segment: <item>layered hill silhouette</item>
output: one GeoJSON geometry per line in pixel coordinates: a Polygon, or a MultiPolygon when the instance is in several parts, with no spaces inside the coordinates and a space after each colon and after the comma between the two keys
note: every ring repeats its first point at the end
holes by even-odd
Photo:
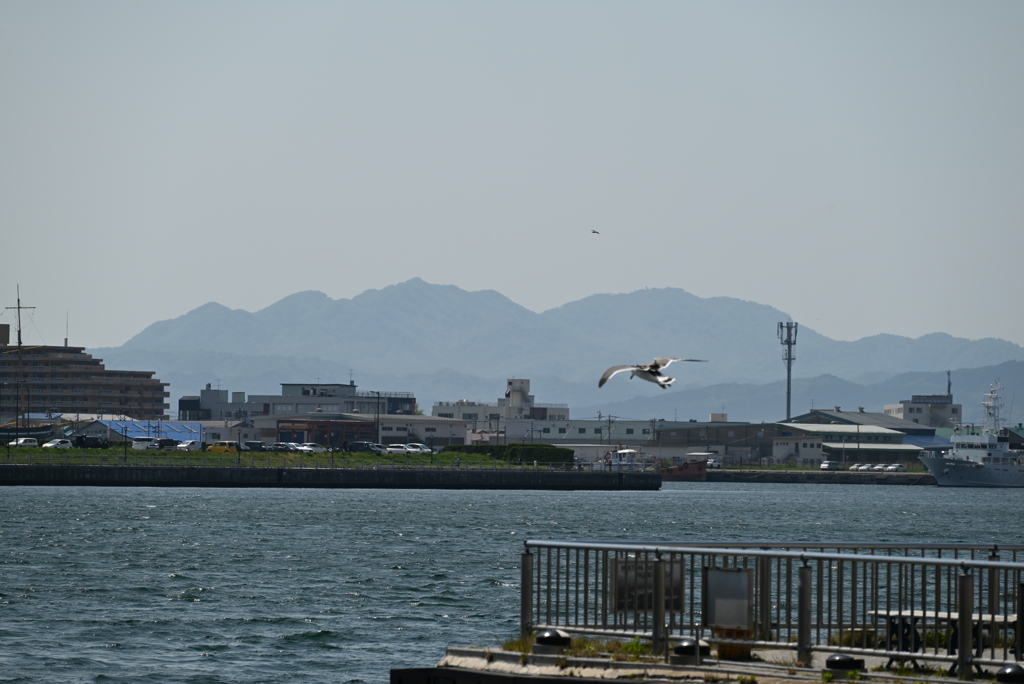
{"type": "MultiPolygon", "coordinates": [[[[784,381],[785,373],[775,329],[789,315],[770,306],[726,297],[700,298],[680,289],[647,289],[625,294],[597,294],[538,314],[493,291],[469,292],[450,285],[432,285],[418,278],[337,301],[319,292],[299,292],[255,313],[208,303],[178,318],[153,324],[118,348],[90,350],[111,366],[155,370],[160,378],[171,383],[173,414],[178,396],[195,393],[208,382],[220,381],[221,387],[253,393],[276,392],[281,382],[347,382],[351,374],[362,389],[414,391],[425,409],[433,400],[495,400],[503,391],[506,377],[530,378],[539,401],[584,407],[613,406],[642,397],[664,403],[680,391],[714,387],[735,387],[755,398],[759,393],[749,388],[784,381]],[[666,355],[709,359],[707,364],[677,364],[669,369],[678,380],[670,391],[619,376],[598,391],[597,378],[610,365],[643,362],[666,355]]],[[[914,339],[892,335],[877,335],[850,342],[832,340],[801,324],[795,352],[794,378],[832,377],[859,386],[872,386],[900,374],[990,367],[1010,360],[1024,360],[1023,347],[1000,339],[966,340],[938,332],[914,339]]],[[[725,403],[705,395],[706,413],[725,403]]],[[[835,405],[842,397],[819,396],[819,405],[835,405]]],[[[943,379],[923,394],[945,392],[943,379]]],[[[730,411],[736,419],[751,419],[730,411]]]]}

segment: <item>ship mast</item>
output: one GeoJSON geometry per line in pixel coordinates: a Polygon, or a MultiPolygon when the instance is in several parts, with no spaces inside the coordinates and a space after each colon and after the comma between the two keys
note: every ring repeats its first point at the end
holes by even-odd
{"type": "Polygon", "coordinates": [[[998,435],[1001,427],[1000,411],[1002,407],[1002,403],[999,397],[999,393],[1002,387],[998,382],[992,386],[982,403],[986,411],[984,431],[986,435],[998,435]]]}

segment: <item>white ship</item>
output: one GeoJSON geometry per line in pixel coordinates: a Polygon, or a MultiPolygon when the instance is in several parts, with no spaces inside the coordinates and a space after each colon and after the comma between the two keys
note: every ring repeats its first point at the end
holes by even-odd
{"type": "Polygon", "coordinates": [[[1024,487],[1024,451],[1009,449],[1008,437],[1001,435],[1001,422],[1000,413],[1002,406],[999,393],[1002,388],[997,383],[986,396],[982,403],[986,412],[985,423],[979,435],[962,426],[957,428],[951,438],[952,448],[938,456],[923,456],[919,457],[927,469],[936,479],[938,486],[985,487],[1024,487]]]}

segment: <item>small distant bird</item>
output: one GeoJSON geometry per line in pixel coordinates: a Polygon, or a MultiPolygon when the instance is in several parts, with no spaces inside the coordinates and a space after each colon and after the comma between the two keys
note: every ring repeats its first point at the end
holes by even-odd
{"type": "Polygon", "coordinates": [[[600,234],[599,231],[593,229],[590,231],[594,234],[600,234]]]}
{"type": "Polygon", "coordinates": [[[657,357],[651,364],[641,365],[626,365],[614,366],[605,371],[599,382],[599,387],[603,386],[609,379],[618,373],[625,371],[631,371],[630,379],[635,376],[643,380],[655,383],[667,390],[675,378],[668,378],[662,375],[660,370],[677,361],[690,362],[706,362],[706,360],[663,357],[657,357]]]}

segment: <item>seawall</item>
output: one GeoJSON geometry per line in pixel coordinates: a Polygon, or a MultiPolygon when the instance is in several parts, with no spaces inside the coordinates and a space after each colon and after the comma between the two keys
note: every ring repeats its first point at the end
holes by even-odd
{"type": "Polygon", "coordinates": [[[707,471],[707,482],[742,483],[804,483],[827,484],[868,484],[891,485],[936,485],[935,478],[930,473],[912,472],[860,472],[838,471],[791,471],[712,469],[707,471]]]}
{"type": "Polygon", "coordinates": [[[627,472],[588,472],[533,470],[351,469],[136,466],[0,465],[0,486],[22,485],[33,486],[110,486],[331,488],[430,489],[554,490],[561,491],[586,490],[594,491],[657,490],[661,487],[660,473],[627,472]]]}

